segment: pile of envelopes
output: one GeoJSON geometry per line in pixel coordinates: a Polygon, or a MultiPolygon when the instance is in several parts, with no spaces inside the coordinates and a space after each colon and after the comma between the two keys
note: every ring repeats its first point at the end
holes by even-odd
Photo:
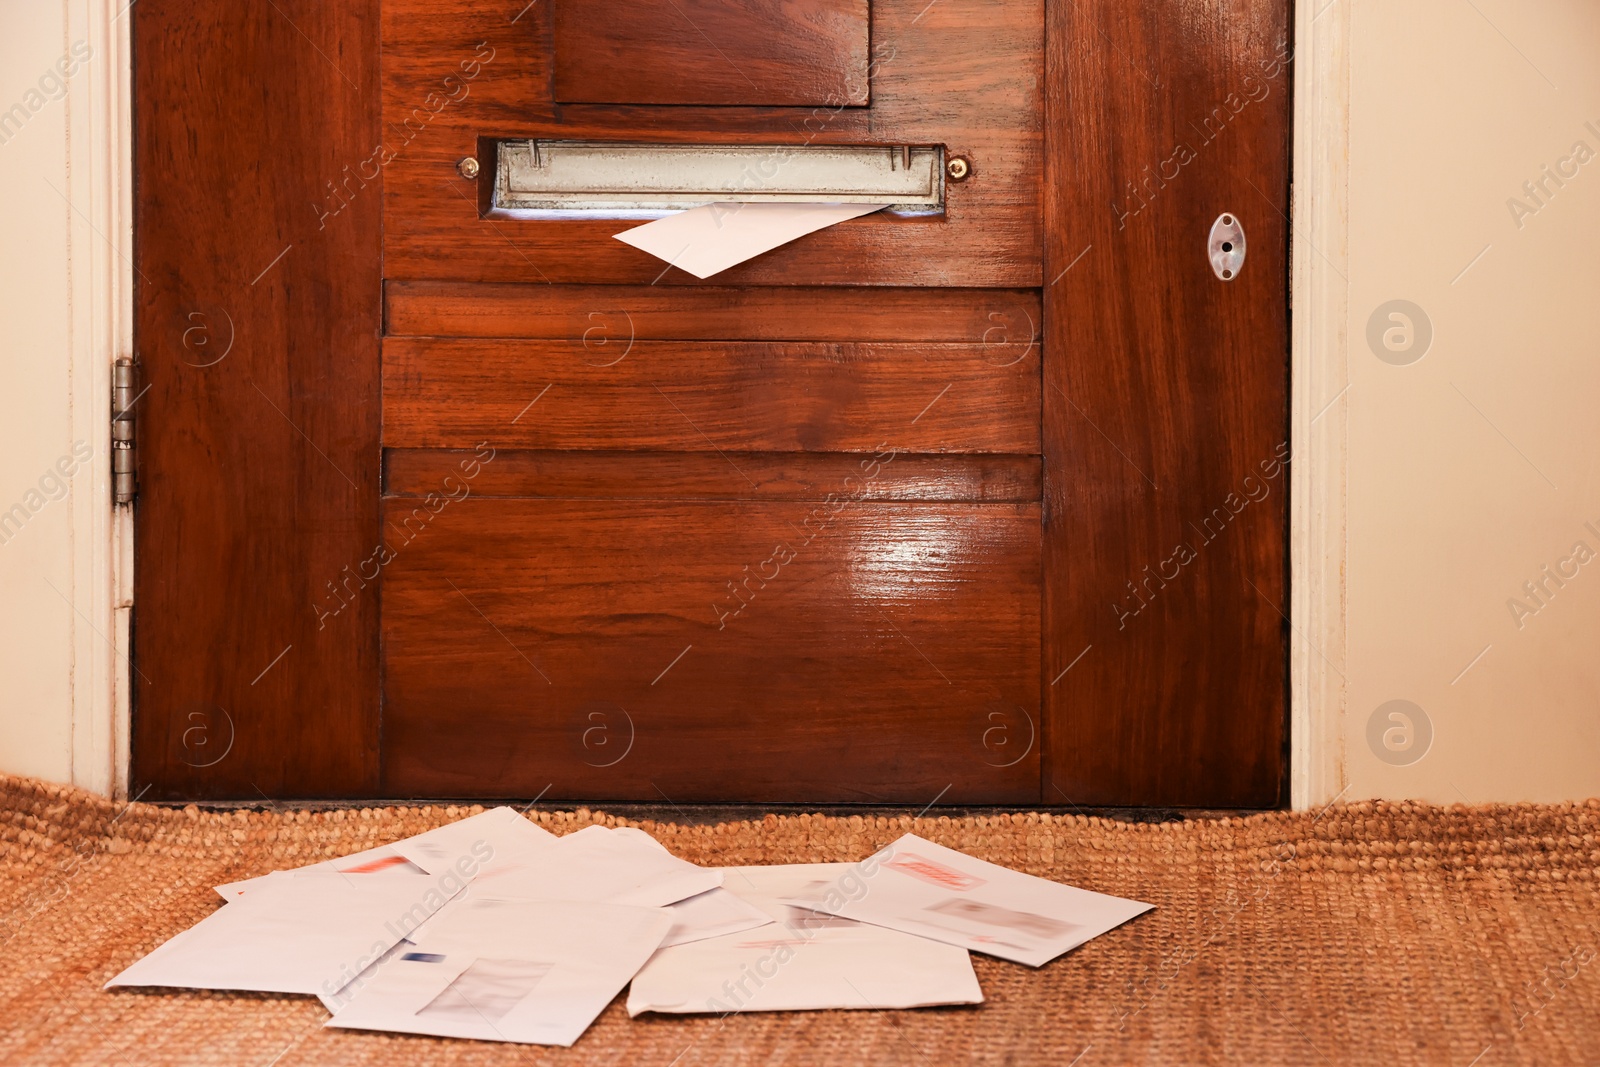
{"type": "Polygon", "coordinates": [[[1152,906],[1078,889],[990,864],[908,834],[860,862],[707,868],[678,859],[642,830],[593,826],[558,838],[503,806],[376,850],[217,887],[227,904],[120,973],[107,986],[156,986],[316,995],[332,1014],[330,1027],[570,1046],[626,985],[628,1012],[708,1013],[839,1008],[901,1008],[982,1002],[969,950],[1037,967],[1138,915],[1152,906]]]}

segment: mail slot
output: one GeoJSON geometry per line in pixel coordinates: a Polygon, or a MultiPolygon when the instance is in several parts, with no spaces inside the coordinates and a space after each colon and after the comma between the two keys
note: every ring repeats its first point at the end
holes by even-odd
{"type": "Polygon", "coordinates": [[[493,206],[508,211],[623,214],[672,211],[720,201],[758,202],[815,202],[885,204],[907,214],[939,214],[945,207],[945,154],[943,146],[904,146],[631,144],[553,140],[500,141],[493,206]]]}

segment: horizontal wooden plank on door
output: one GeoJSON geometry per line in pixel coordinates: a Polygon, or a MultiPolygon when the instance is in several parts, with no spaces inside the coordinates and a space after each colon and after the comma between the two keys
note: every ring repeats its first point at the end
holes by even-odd
{"type": "Polygon", "coordinates": [[[355,163],[326,199],[326,212],[366,196],[371,173],[383,170],[385,272],[388,277],[493,281],[694,284],[695,278],[613,238],[636,222],[601,219],[488,219],[480,217],[479,196],[493,169],[470,181],[457,174],[456,161],[481,154],[479,139],[543,138],[689,143],[942,145],[973,160],[972,177],[949,186],[945,214],[921,219],[870,215],[812,235],[733,268],[718,277],[742,284],[819,284],[1033,286],[1041,284],[1042,57],[1043,0],[872,0],[871,107],[557,105],[553,98],[551,7],[522,0],[389,0],[384,5],[384,142],[371,165],[355,163]]]}
{"type": "Polygon", "coordinates": [[[1042,462],[1038,456],[896,454],[888,465],[857,453],[581,452],[495,449],[490,463],[481,463],[476,449],[389,449],[385,450],[384,490],[392,497],[457,496],[624,499],[750,499],[822,501],[830,496],[853,495],[863,500],[1017,503],[1039,501],[1042,491],[1042,462]]]}
{"type": "Polygon", "coordinates": [[[468,340],[390,337],[384,343],[384,444],[392,448],[470,447],[485,439],[500,447],[540,449],[633,449],[763,451],[864,451],[887,445],[906,451],[1038,454],[1040,447],[1040,386],[1038,346],[1029,344],[766,342],[654,342],[612,336],[598,344],[558,340],[468,340]]]}
{"type": "Polygon", "coordinates": [[[553,13],[554,91],[556,101],[679,105],[692,104],[866,105],[868,98],[869,0],[549,0],[553,13]]]}
{"type": "Polygon", "coordinates": [[[1022,505],[745,502],[545,501],[467,498],[438,505],[388,498],[384,512],[392,557],[383,569],[385,674],[384,787],[391,795],[573,797],[682,802],[1032,802],[1037,796],[1039,507],[1022,505]]]}
{"type": "Polygon", "coordinates": [[[385,283],[386,331],[391,336],[522,337],[583,341],[598,351],[605,344],[655,340],[706,340],[969,343],[1007,350],[996,361],[1021,357],[1036,338],[1041,313],[1039,293],[1027,290],[837,287],[686,287],[469,284],[404,280],[385,283]]]}

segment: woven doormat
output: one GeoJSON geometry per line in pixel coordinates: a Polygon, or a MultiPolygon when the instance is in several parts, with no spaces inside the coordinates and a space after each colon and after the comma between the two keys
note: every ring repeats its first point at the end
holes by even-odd
{"type": "Polygon", "coordinates": [[[174,991],[100,990],[107,978],[220,905],[212,885],[369,848],[473,813],[477,807],[411,807],[320,811],[208,811],[110,803],[70,789],[0,775],[0,1062],[8,1064],[232,1064],[281,1067],[335,1064],[635,1064],[649,1067],[766,1064],[1256,1064],[1558,1065],[1600,1062],[1600,803],[1440,808],[1408,803],[1356,803],[1319,812],[1152,824],[1041,814],[909,819],[791,816],[707,826],[625,821],[587,810],[529,814],[557,834],[592,824],[641,826],[682,858],[709,865],[857,860],[908,830],[990,861],[1094,890],[1155,903],[1158,909],[1038,970],[974,956],[987,1003],[969,1008],[627,1019],[620,998],[570,1050],[322,1029],[328,1013],[312,998],[174,991]]]}

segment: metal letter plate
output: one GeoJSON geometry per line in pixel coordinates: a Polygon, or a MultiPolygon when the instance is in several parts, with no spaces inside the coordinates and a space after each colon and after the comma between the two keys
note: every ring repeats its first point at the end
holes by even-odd
{"type": "Polygon", "coordinates": [[[885,204],[908,213],[938,213],[943,210],[945,172],[943,147],[787,145],[685,145],[513,140],[499,142],[494,206],[502,210],[613,216],[674,211],[715,202],[811,202],[885,204]]]}

